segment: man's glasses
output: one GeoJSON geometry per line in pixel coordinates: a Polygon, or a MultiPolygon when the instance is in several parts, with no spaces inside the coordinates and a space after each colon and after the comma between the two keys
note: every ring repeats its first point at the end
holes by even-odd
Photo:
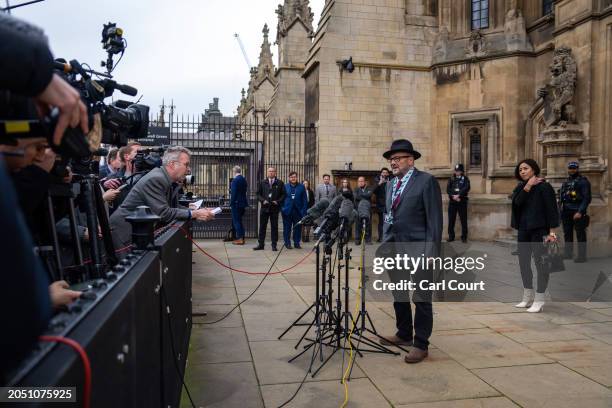
{"type": "Polygon", "coordinates": [[[403,156],[399,156],[393,157],[389,159],[388,158],[389,163],[399,163],[400,160],[404,158],[411,158],[414,156],[409,155],[405,155],[403,156]]]}

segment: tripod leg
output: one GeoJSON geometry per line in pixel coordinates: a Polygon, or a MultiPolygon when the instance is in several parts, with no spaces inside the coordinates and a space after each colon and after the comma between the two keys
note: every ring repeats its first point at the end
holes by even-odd
{"type": "Polygon", "coordinates": [[[108,264],[112,266],[116,265],[118,262],[112,237],[109,220],[104,203],[102,192],[98,185],[98,179],[94,178],[93,192],[99,224],[101,229],[104,246],[106,253],[106,259],[108,264]]]}
{"type": "Polygon", "coordinates": [[[333,356],[338,350],[338,348],[335,348],[334,350],[323,362],[312,375],[312,378],[314,378],[318,373],[327,363],[333,356]]]}
{"type": "MultiPolygon", "coordinates": [[[[279,340],[292,328],[298,325],[298,323],[315,305],[314,303],[300,315],[278,338],[279,340]]],[[[313,322],[309,325],[312,326],[313,322]]]]}

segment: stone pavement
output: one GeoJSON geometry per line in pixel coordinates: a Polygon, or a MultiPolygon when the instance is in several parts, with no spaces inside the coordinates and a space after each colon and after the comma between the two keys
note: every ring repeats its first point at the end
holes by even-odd
{"type": "MultiPolygon", "coordinates": [[[[357,359],[349,386],[349,407],[453,408],[558,407],[612,407],[612,302],[555,302],[547,304],[543,313],[529,314],[511,305],[520,298],[522,291],[516,258],[510,255],[508,249],[491,243],[474,243],[473,247],[496,255],[497,264],[491,272],[500,284],[496,302],[434,303],[434,331],[428,360],[416,365],[405,365],[403,357],[368,353],[357,359]]],[[[293,348],[304,329],[295,327],[281,340],[276,339],[312,302],[314,295],[314,255],[284,274],[269,275],[255,294],[223,321],[213,324],[204,324],[218,319],[251,293],[263,276],[231,272],[215,263],[202,253],[195,252],[193,269],[193,305],[194,321],[185,379],[197,407],[278,407],[294,393],[303,378],[310,361],[310,351],[292,363],[286,362],[298,352],[293,348]]],[[[336,354],[314,379],[308,376],[304,385],[289,407],[340,407],[344,399],[344,389],[340,382],[343,361],[341,352],[336,354]]],[[[266,272],[278,252],[252,251],[253,241],[242,247],[211,240],[200,242],[203,248],[226,265],[247,271],[266,272]]],[[[390,303],[368,302],[368,309],[379,333],[394,333],[393,307],[390,303]]],[[[301,250],[283,250],[272,272],[292,266],[309,253],[309,247],[301,250]]],[[[357,267],[351,271],[351,288],[357,288],[357,267]]],[[[182,407],[191,406],[183,390],[182,407]]],[[[374,246],[368,246],[368,260],[373,255],[374,246]]],[[[350,308],[355,309],[352,296],[350,308]]],[[[356,250],[352,261],[357,262],[356,250]]]]}

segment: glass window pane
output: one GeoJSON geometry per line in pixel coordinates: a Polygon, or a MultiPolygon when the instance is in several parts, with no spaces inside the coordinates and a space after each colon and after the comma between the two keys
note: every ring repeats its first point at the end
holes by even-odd
{"type": "Polygon", "coordinates": [[[480,27],[483,28],[487,28],[489,24],[488,23],[488,18],[487,18],[480,20],[480,27]]]}
{"type": "Polygon", "coordinates": [[[472,28],[473,30],[481,28],[480,27],[480,25],[479,20],[474,20],[472,23],[472,28]]]}
{"type": "Polygon", "coordinates": [[[472,5],[472,11],[476,11],[480,10],[480,3],[478,2],[474,2],[472,5]]]}
{"type": "Polygon", "coordinates": [[[481,10],[480,15],[481,19],[484,19],[488,18],[488,9],[484,9],[486,10],[481,10]]]}
{"type": "Polygon", "coordinates": [[[479,12],[473,12],[472,15],[472,21],[480,20],[479,19],[479,12]]]}

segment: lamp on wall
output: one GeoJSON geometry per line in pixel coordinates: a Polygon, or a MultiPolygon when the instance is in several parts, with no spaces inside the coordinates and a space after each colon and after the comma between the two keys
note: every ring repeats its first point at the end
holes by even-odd
{"type": "Polygon", "coordinates": [[[339,64],[341,70],[345,70],[351,73],[353,72],[355,68],[352,60],[352,56],[347,59],[336,62],[339,64]]]}

